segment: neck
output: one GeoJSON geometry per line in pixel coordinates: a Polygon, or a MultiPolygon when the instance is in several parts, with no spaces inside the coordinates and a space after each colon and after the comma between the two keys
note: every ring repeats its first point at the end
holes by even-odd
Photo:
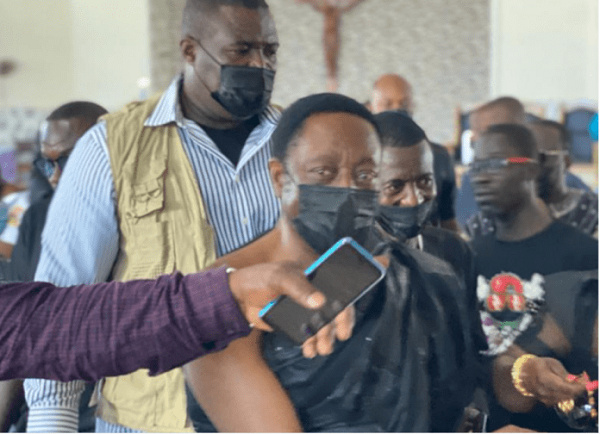
{"type": "Polygon", "coordinates": [[[298,263],[305,268],[314,262],[319,256],[298,234],[289,220],[285,218],[281,218],[274,230],[278,237],[278,249],[273,251],[273,260],[292,261],[298,263]]]}
{"type": "Polygon", "coordinates": [[[541,199],[533,196],[532,199],[518,209],[504,215],[499,215],[495,216],[496,238],[502,241],[518,241],[534,235],[542,231],[552,223],[552,218],[547,207],[541,199]]]}
{"type": "MultiPolygon", "coordinates": [[[[210,128],[219,129],[232,129],[239,125],[241,121],[236,119],[228,118],[211,113],[202,106],[194,101],[201,101],[198,94],[199,92],[194,90],[199,88],[204,85],[194,86],[194,89],[188,84],[189,80],[186,81],[184,77],[182,89],[180,93],[180,98],[181,106],[184,117],[193,121],[200,125],[206,126],[210,128]]],[[[207,88],[200,91],[208,92],[207,88]]],[[[212,98],[209,94],[207,98],[212,98]]],[[[218,104],[215,100],[214,104],[218,104]]]]}

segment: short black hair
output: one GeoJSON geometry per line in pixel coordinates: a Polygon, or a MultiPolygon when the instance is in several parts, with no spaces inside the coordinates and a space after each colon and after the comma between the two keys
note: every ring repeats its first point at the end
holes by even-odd
{"type": "Polygon", "coordinates": [[[537,125],[556,129],[559,133],[559,138],[562,150],[570,151],[570,137],[569,133],[563,124],[555,121],[549,120],[540,120],[529,123],[531,125],[537,125]]]}
{"type": "Polygon", "coordinates": [[[349,97],[340,94],[332,93],[322,93],[305,97],[298,100],[291,105],[284,111],[276,128],[271,137],[271,146],[272,156],[283,162],[286,158],[288,150],[294,144],[295,140],[301,133],[307,119],[311,116],[320,113],[335,113],[335,112],[352,114],[361,117],[370,123],[374,128],[377,133],[379,131],[373,115],[364,105],[349,97]]]}
{"type": "Polygon", "coordinates": [[[408,114],[397,111],[386,111],[375,115],[375,120],[378,127],[382,142],[382,147],[410,147],[418,144],[424,140],[427,140],[426,134],[420,126],[416,124],[408,114]]]}
{"type": "Polygon", "coordinates": [[[503,135],[506,139],[510,147],[518,154],[517,156],[532,158],[537,160],[538,156],[538,152],[536,142],[532,132],[525,126],[518,124],[497,124],[491,126],[485,131],[484,135],[499,134],[503,135]]]}
{"type": "Polygon", "coordinates": [[[98,118],[108,112],[105,108],[95,103],[86,101],[75,101],[62,105],[53,111],[46,119],[48,121],[62,120],[75,118],[86,119],[91,125],[97,122],[98,118]]]}
{"type": "Polygon", "coordinates": [[[182,16],[182,33],[184,37],[187,34],[193,33],[194,23],[199,13],[200,14],[205,15],[215,11],[218,7],[225,6],[235,6],[244,7],[249,9],[266,8],[268,9],[268,5],[265,0],[186,0],[182,16]]]}

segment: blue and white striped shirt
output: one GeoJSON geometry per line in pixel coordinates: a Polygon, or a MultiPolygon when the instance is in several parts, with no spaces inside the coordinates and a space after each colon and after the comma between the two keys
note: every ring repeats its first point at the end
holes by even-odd
{"type": "MultiPolygon", "coordinates": [[[[94,283],[107,280],[118,254],[119,246],[119,233],[116,212],[116,198],[106,140],[106,125],[101,121],[80,139],[70,157],[52,201],[42,236],[42,252],[34,280],[51,282],[60,286],[94,283]]],[[[252,131],[243,148],[236,168],[222,153],[197,123],[183,117],[178,96],[181,80],[176,78],[162,96],[153,112],[145,122],[146,126],[158,126],[176,123],[185,150],[195,172],[210,221],[216,233],[218,255],[223,255],[249,242],[272,228],[279,217],[279,205],[272,188],[267,164],[271,154],[268,142],[279,118],[279,111],[270,107],[262,114],[259,125],[252,131]]],[[[26,398],[30,407],[28,432],[77,432],[78,402],[84,387],[82,382],[63,383],[47,380],[30,379],[25,381],[26,398]]],[[[101,429],[113,432],[133,432],[104,422],[101,429]]]]}

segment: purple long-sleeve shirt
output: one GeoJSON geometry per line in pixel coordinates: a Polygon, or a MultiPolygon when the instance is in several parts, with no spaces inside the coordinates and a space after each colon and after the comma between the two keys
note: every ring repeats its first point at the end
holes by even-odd
{"type": "Polygon", "coordinates": [[[77,379],[94,381],[104,377],[121,375],[143,368],[148,368],[151,374],[163,373],[209,352],[223,349],[231,340],[248,335],[250,329],[229,289],[227,275],[223,268],[185,276],[177,273],[160,277],[156,280],[141,280],[126,282],[114,282],[58,288],[48,283],[15,283],[0,285],[0,380],[15,378],[42,378],[66,381],[77,379]]]}

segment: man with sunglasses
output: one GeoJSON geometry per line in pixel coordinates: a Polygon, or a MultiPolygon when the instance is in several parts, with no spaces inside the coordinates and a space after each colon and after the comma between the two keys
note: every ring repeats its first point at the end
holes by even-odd
{"type": "MultiPolygon", "coordinates": [[[[52,188],[56,188],[67,160],[77,141],[90,127],[94,125],[99,117],[107,112],[104,108],[93,102],[77,101],[65,104],[54,110],[47,118],[41,130],[40,145],[40,156],[34,161],[35,169],[47,178],[52,188]]],[[[23,216],[18,229],[18,235],[9,261],[0,261],[0,277],[5,281],[24,282],[33,281],[41,250],[41,236],[52,197],[52,190],[31,204],[23,216]]],[[[23,400],[21,380],[14,380],[1,383],[0,386],[0,421],[0,427],[8,429],[10,417],[17,423],[17,429],[25,429],[23,420],[16,422],[20,405],[23,400]]],[[[90,418],[83,418],[89,425],[90,418]]],[[[92,413],[88,410],[91,418],[92,413]]]]}
{"type": "MultiPolygon", "coordinates": [[[[598,198],[592,191],[569,187],[566,175],[570,161],[568,150],[568,137],[564,126],[556,122],[548,120],[534,121],[528,125],[534,135],[538,151],[539,161],[538,196],[547,204],[553,218],[557,219],[590,235],[596,234],[598,223],[598,198]]],[[[492,220],[480,211],[467,221],[466,230],[471,238],[491,233],[495,230],[492,220]]]]}
{"type": "MultiPolygon", "coordinates": [[[[53,111],[48,117],[41,130],[40,145],[40,155],[34,162],[36,169],[47,178],[52,188],[56,188],[69,156],[79,138],[96,123],[99,117],[108,111],[94,102],[78,101],[64,104],[53,111]]],[[[30,206],[24,215],[19,230],[19,235],[11,256],[11,261],[3,267],[3,276],[5,280],[16,281],[32,281],[39,258],[41,247],[41,236],[52,197],[51,191],[30,206]]]]}
{"type": "MultiPolygon", "coordinates": [[[[495,228],[494,232],[475,237],[471,243],[475,253],[478,278],[477,294],[479,298],[483,327],[488,339],[488,355],[495,356],[495,377],[503,380],[495,384],[497,397],[510,411],[526,413],[532,418],[519,419],[518,425],[539,424],[539,417],[530,412],[539,401],[549,405],[561,401],[572,387],[566,379],[567,370],[557,361],[548,362],[547,357],[531,362],[525,358],[516,363],[523,351],[514,350],[518,339],[526,334],[531,320],[544,301],[544,276],[557,272],[596,269],[598,262],[598,248],[597,241],[573,227],[554,219],[545,203],[537,196],[537,181],[540,168],[538,152],[533,134],[524,125],[501,124],[490,127],[475,144],[475,157],[470,169],[477,205],[491,219],[495,228]]],[[[490,423],[490,431],[513,420],[492,400],[490,423]]]]}

